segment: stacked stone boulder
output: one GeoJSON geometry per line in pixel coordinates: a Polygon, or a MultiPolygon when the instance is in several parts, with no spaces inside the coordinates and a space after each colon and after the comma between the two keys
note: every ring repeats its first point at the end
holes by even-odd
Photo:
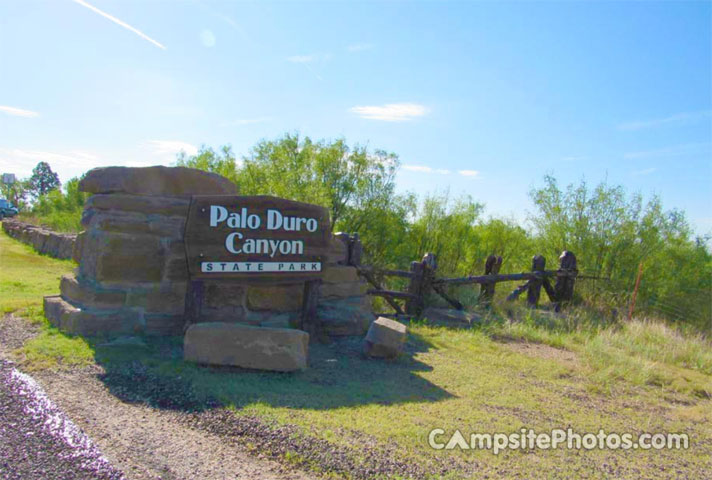
{"type": "Polygon", "coordinates": [[[359,275],[356,267],[349,265],[348,235],[338,233],[334,236],[330,253],[327,259],[317,309],[317,317],[324,331],[331,336],[342,336],[363,335],[368,329],[374,318],[370,298],[366,293],[368,289],[367,283],[359,275]]]}
{"type": "Polygon", "coordinates": [[[73,256],[79,265],[74,274],[63,277],[60,284],[61,296],[44,298],[47,318],[66,332],[85,335],[123,335],[127,334],[174,335],[182,333],[188,275],[184,249],[183,236],[191,194],[236,194],[235,185],[218,175],[187,168],[150,167],[144,168],[109,167],[91,170],[80,183],[79,190],[93,194],[86,202],[82,218],[83,232],[77,237],[73,256]]]}
{"type": "Polygon", "coordinates": [[[15,220],[5,219],[2,223],[3,231],[11,237],[31,246],[40,253],[59,259],[71,259],[76,236],[75,234],[64,234],[51,231],[44,228],[15,220]]]}
{"type": "MultiPolygon", "coordinates": [[[[157,167],[139,168],[109,167],[90,171],[80,183],[80,190],[93,194],[86,203],[81,222],[85,229],[76,239],[73,256],[79,265],[73,274],[61,278],[61,296],[45,297],[45,312],[50,321],[68,333],[87,335],[179,335],[183,333],[188,274],[183,237],[191,195],[235,195],[237,187],[225,178],[202,171],[178,167],[157,167]]],[[[217,322],[276,328],[287,328],[297,326],[301,311],[304,283],[273,286],[257,286],[211,281],[205,283],[205,293],[199,322],[217,322]]],[[[341,238],[333,237],[325,263],[324,277],[317,309],[317,315],[325,333],[332,335],[363,335],[373,318],[365,284],[359,278],[355,267],[348,265],[348,248],[341,238]]]]}

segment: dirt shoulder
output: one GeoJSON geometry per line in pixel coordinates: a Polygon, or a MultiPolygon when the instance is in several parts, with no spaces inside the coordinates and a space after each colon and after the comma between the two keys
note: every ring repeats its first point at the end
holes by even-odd
{"type": "MultiPolygon", "coordinates": [[[[253,455],[235,442],[189,426],[188,413],[174,410],[163,410],[136,403],[125,403],[112,394],[97,376],[103,374],[100,366],[67,371],[48,371],[34,372],[32,376],[56,405],[94,442],[106,459],[130,480],[247,479],[272,479],[305,480],[317,477],[294,470],[275,461],[253,455]]],[[[13,351],[39,331],[21,318],[8,315],[0,320],[0,359],[11,357],[13,351]]]]}
{"type": "Polygon", "coordinates": [[[86,370],[78,372],[39,373],[36,378],[53,400],[91,437],[112,463],[125,472],[129,479],[159,479],[163,480],[194,479],[304,479],[315,478],[303,473],[291,471],[274,461],[257,458],[241,449],[239,445],[226,441],[221,437],[186,426],[184,412],[156,409],[142,405],[124,403],[108,392],[104,384],[97,379],[96,372],[86,370]]]}

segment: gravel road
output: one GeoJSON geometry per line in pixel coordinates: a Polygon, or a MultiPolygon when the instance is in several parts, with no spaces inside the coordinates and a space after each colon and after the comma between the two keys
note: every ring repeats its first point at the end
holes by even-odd
{"type": "Polygon", "coordinates": [[[54,480],[87,479],[116,480],[125,478],[122,473],[111,465],[87,436],[52,403],[38,384],[30,377],[16,370],[11,362],[0,359],[0,479],[7,480],[54,480]]]}

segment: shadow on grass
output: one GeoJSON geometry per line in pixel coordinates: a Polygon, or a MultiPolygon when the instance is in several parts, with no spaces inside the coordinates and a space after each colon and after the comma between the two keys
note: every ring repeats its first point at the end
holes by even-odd
{"type": "Polygon", "coordinates": [[[433,402],[451,397],[450,393],[426,380],[417,373],[431,370],[431,367],[415,359],[414,354],[427,350],[432,347],[423,337],[411,334],[403,355],[394,361],[368,359],[361,356],[361,338],[341,338],[328,345],[311,344],[309,355],[309,368],[303,372],[285,373],[268,372],[228,367],[201,366],[184,362],[182,358],[182,337],[144,339],[145,345],[108,346],[101,340],[89,340],[94,350],[97,363],[105,370],[99,377],[112,394],[124,401],[135,403],[144,403],[156,408],[196,412],[221,406],[233,406],[239,408],[257,404],[270,406],[317,410],[373,404],[387,405],[410,402],[433,402]]]}

